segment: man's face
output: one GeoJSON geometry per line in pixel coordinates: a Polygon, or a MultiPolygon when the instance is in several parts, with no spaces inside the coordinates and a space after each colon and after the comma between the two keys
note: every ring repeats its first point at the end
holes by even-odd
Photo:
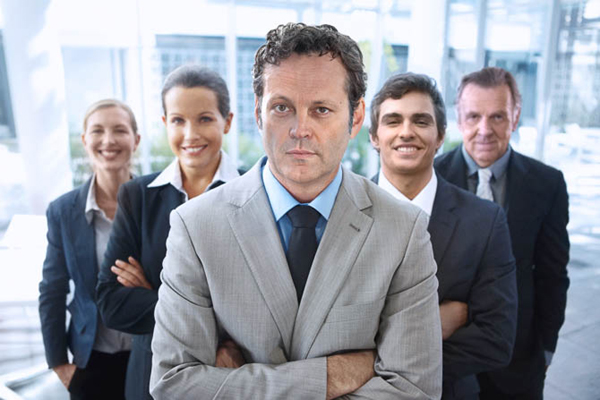
{"type": "Polygon", "coordinates": [[[264,148],[269,160],[269,164],[272,172],[282,185],[296,197],[298,192],[319,194],[335,177],[349,140],[357,135],[364,118],[364,99],[355,111],[352,125],[349,129],[349,102],[346,90],[346,71],[339,58],[332,59],[328,54],[322,56],[294,54],[277,65],[267,65],[263,76],[264,90],[261,103],[256,100],[255,116],[262,132],[264,148]]]}
{"type": "Polygon", "coordinates": [[[462,133],[464,146],[468,153],[480,167],[488,167],[503,155],[507,150],[512,132],[516,129],[521,111],[516,109],[512,101],[510,89],[507,85],[486,88],[473,84],[468,84],[464,89],[458,104],[458,127],[462,133]]]}
{"type": "Polygon", "coordinates": [[[388,98],[380,105],[379,124],[376,137],[371,136],[371,141],[374,147],[379,150],[382,170],[387,178],[391,180],[398,176],[421,176],[425,178],[430,177],[433,166],[433,160],[436,152],[444,141],[438,134],[433,104],[429,95],[421,92],[409,92],[398,99],[388,98]]]}

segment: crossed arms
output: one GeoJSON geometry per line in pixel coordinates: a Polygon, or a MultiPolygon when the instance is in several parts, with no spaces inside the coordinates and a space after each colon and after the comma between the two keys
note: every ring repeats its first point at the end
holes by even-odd
{"type": "Polygon", "coordinates": [[[221,329],[213,300],[219,295],[211,292],[206,270],[186,225],[177,210],[171,214],[171,229],[167,243],[167,256],[165,260],[155,317],[156,325],[152,347],[154,356],[151,380],[151,392],[156,399],[182,398],[332,398],[344,395],[348,398],[391,398],[417,399],[438,398],[441,393],[441,333],[437,300],[437,281],[435,277],[435,267],[426,229],[425,215],[418,216],[405,252],[405,256],[392,278],[380,317],[379,329],[374,340],[376,345],[373,365],[369,351],[333,355],[325,355],[299,360],[287,360],[281,347],[272,350],[279,363],[266,363],[252,362],[251,351],[242,347],[242,352],[248,362],[237,369],[215,367],[218,343],[227,335],[221,329]],[[355,368],[350,374],[345,370],[349,381],[340,380],[339,371],[350,364],[355,368]]]}

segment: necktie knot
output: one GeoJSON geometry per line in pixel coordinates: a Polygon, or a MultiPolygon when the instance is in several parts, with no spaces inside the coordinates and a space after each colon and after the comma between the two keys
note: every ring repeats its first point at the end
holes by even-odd
{"type": "Polygon", "coordinates": [[[320,216],[320,213],[311,206],[301,205],[297,205],[287,213],[288,217],[289,217],[294,228],[315,228],[317,223],[320,216]]]}
{"type": "Polygon", "coordinates": [[[488,168],[480,168],[482,169],[478,169],[478,178],[480,182],[486,183],[490,182],[492,175],[492,171],[488,168]]]}
{"type": "Polygon", "coordinates": [[[479,182],[476,191],[476,195],[481,198],[487,200],[494,201],[493,194],[491,187],[490,182],[492,175],[492,171],[488,168],[483,168],[478,170],[478,178],[479,182]]]}

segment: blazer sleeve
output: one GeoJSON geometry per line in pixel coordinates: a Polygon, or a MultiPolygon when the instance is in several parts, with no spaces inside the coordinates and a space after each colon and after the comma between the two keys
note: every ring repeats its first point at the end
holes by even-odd
{"type": "Polygon", "coordinates": [[[558,172],[557,185],[552,197],[550,210],[544,217],[535,245],[534,261],[535,309],[536,325],[541,335],[544,349],[550,352],[555,352],[559,331],[564,321],[569,280],[567,270],[569,259],[570,244],[567,229],[569,219],[568,210],[568,196],[565,182],[562,173],[558,172]]]}
{"type": "Polygon", "coordinates": [[[420,212],[415,224],[403,258],[393,278],[381,316],[377,340],[377,355],[375,365],[375,377],[356,391],[344,397],[350,399],[440,399],[442,391],[442,342],[437,289],[436,266],[427,229],[427,219],[424,213],[420,212]]]}
{"type": "Polygon", "coordinates": [[[47,253],[43,264],[42,279],[39,285],[39,312],[46,359],[49,367],[52,368],[69,362],[67,352],[66,313],[66,300],[69,289],[70,276],[66,264],[62,236],[60,213],[56,203],[51,203],[47,210],[47,253]]]}
{"type": "Polygon", "coordinates": [[[517,302],[516,273],[515,261],[512,252],[509,231],[504,212],[498,206],[492,227],[482,258],[480,261],[477,275],[471,289],[468,301],[469,315],[468,324],[460,328],[443,343],[443,360],[444,380],[453,381],[467,375],[498,369],[507,365],[510,361],[516,333],[517,302]]]}
{"type": "Polygon", "coordinates": [[[150,389],[154,399],[186,399],[209,398],[214,399],[249,398],[263,399],[272,398],[312,399],[325,397],[326,391],[327,369],[325,357],[290,362],[277,365],[250,363],[236,369],[214,367],[218,342],[218,329],[212,305],[210,292],[202,263],[197,256],[184,222],[176,209],[171,214],[171,228],[167,241],[167,253],[161,275],[162,284],[159,290],[160,300],[156,307],[156,323],[152,344],[153,357],[150,389]]]}
{"type": "Polygon", "coordinates": [[[100,268],[96,290],[97,304],[104,324],[110,328],[133,334],[151,334],[154,326],[154,310],[158,297],[158,291],[139,287],[131,288],[125,287],[116,280],[117,276],[110,270],[117,260],[127,260],[130,255],[141,262],[141,236],[143,232],[141,228],[141,195],[126,185],[121,185],[118,196],[118,206],[103,262],[100,268]]]}

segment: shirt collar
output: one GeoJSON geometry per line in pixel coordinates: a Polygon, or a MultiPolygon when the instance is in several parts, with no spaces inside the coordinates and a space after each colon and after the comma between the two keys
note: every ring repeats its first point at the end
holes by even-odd
{"type": "MultiPolygon", "coordinates": [[[[278,221],[290,210],[297,205],[307,203],[301,203],[294,198],[273,175],[270,169],[268,162],[262,166],[262,175],[264,186],[268,196],[270,204],[274,214],[275,220],[278,221]]],[[[340,187],[342,179],[342,170],[340,166],[334,179],[313,201],[307,204],[315,209],[327,220],[328,220],[340,187]]]]}
{"type": "Polygon", "coordinates": [[[387,192],[399,200],[403,201],[407,201],[421,208],[429,216],[431,216],[434,201],[437,190],[437,178],[434,170],[431,177],[431,178],[427,184],[415,198],[411,200],[402,193],[386,178],[381,169],[379,170],[378,185],[387,192]]]}
{"type": "MultiPolygon", "coordinates": [[[[183,186],[181,171],[178,159],[176,157],[147,187],[151,188],[158,187],[170,184],[179,191],[187,196],[183,186]]],[[[210,184],[207,187],[207,191],[216,181],[221,181],[226,182],[239,176],[236,165],[230,157],[225,152],[221,150],[221,157],[219,165],[210,184]]]]}
{"type": "MultiPolygon", "coordinates": [[[[509,145],[506,152],[488,168],[492,171],[492,175],[496,180],[501,178],[506,172],[508,167],[508,164],[512,150],[510,145],[509,145]]],[[[464,159],[467,165],[468,172],[468,176],[478,173],[476,172],[481,168],[472,158],[468,153],[465,148],[464,143],[461,147],[461,151],[464,159]]]]}
{"type": "Polygon", "coordinates": [[[88,223],[91,224],[94,216],[94,212],[102,212],[98,205],[96,200],[95,189],[95,181],[97,175],[93,174],[90,182],[90,186],[88,190],[85,208],[85,217],[88,223]]]}

